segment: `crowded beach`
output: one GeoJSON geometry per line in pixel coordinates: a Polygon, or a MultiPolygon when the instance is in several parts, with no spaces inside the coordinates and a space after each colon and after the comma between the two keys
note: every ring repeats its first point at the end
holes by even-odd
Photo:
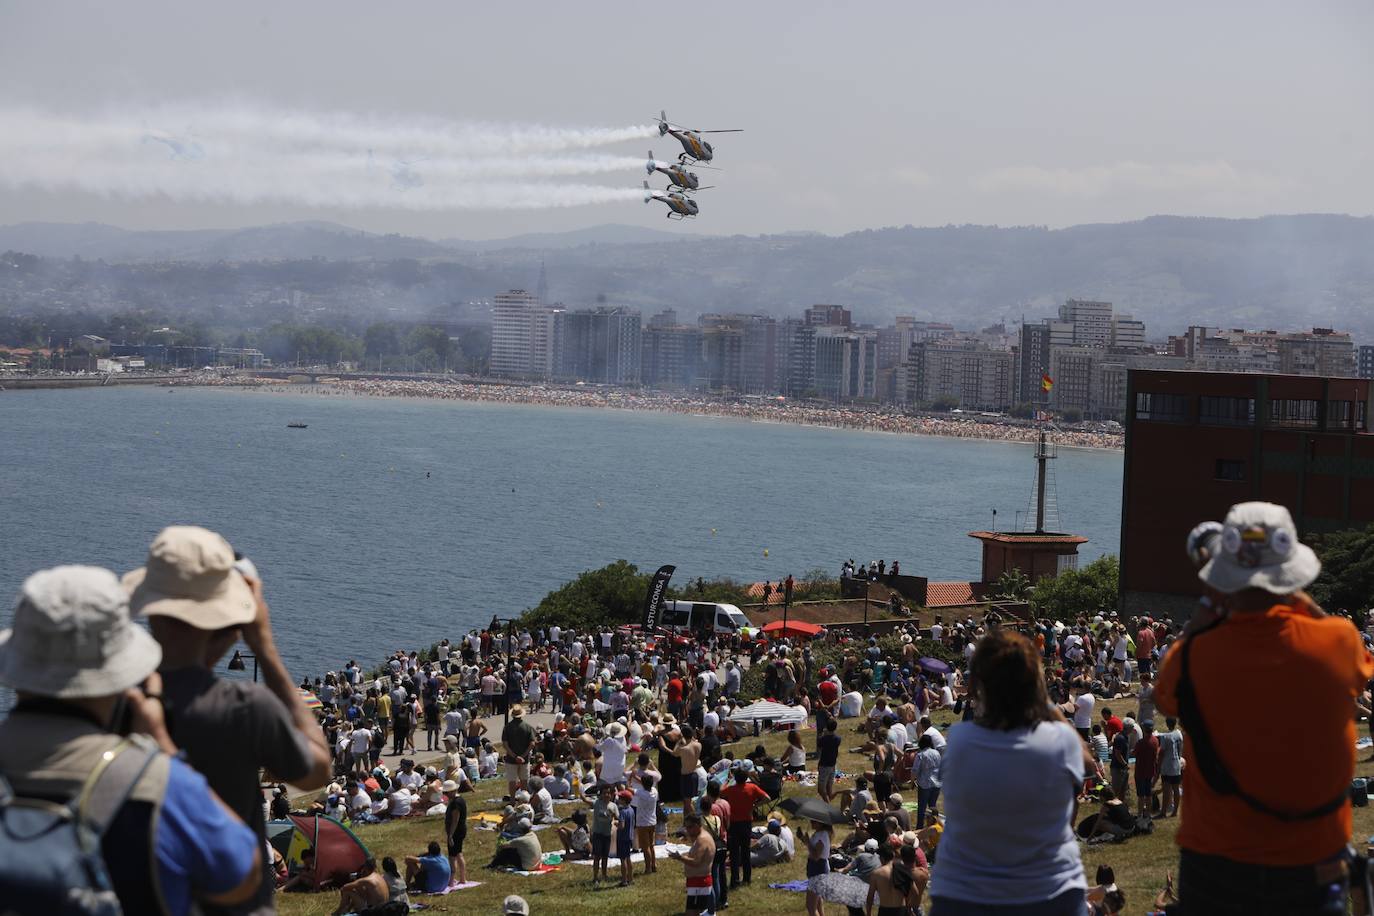
{"type": "MultiPolygon", "coordinates": [[[[244,376],[191,376],[177,384],[232,386],[279,393],[307,393],[319,396],[353,396],[453,400],[503,404],[655,411],[692,415],[908,435],[926,435],[998,441],[1034,443],[1045,424],[970,413],[919,416],[887,411],[799,403],[780,399],[729,399],[656,392],[574,386],[496,384],[462,381],[358,379],[323,378],[316,385],[284,385],[278,380],[244,376]]],[[[1094,424],[1092,428],[1050,427],[1052,441],[1060,447],[1122,449],[1122,433],[1094,424]]]]}

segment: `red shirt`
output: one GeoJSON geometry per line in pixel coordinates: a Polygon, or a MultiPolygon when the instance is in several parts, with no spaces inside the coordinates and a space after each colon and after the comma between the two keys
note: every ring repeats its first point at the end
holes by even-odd
{"type": "Polygon", "coordinates": [[[1124,728],[1124,724],[1121,719],[1113,715],[1113,716],[1103,719],[1102,724],[1103,730],[1109,742],[1124,728]]]}
{"type": "Polygon", "coordinates": [[[822,682],[818,685],[818,691],[822,702],[828,706],[836,702],[839,694],[838,688],[830,679],[822,682]]]}
{"type": "Polygon", "coordinates": [[[1135,777],[1137,782],[1146,782],[1151,781],[1155,778],[1159,753],[1159,741],[1152,733],[1148,738],[1143,738],[1137,742],[1134,751],[1136,764],[1135,777]]]}
{"type": "Polygon", "coordinates": [[[669,703],[679,703],[682,699],[684,686],[682,681],[679,678],[675,677],[668,681],[666,688],[666,694],[669,703]]]}
{"type": "Polygon", "coordinates": [[[755,803],[770,801],[770,796],[756,784],[751,782],[744,783],[733,783],[729,786],[722,789],[721,796],[729,805],[731,813],[730,823],[750,823],[753,819],[752,809],[755,803]]]}
{"type": "Polygon", "coordinates": [[[1142,627],[1138,633],[1136,639],[1136,650],[1137,658],[1142,659],[1149,658],[1156,644],[1156,639],[1152,629],[1148,627],[1142,627]]]}

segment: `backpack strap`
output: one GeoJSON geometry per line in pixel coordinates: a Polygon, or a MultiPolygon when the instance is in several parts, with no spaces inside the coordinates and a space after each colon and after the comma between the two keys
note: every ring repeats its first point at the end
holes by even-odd
{"type": "Polygon", "coordinates": [[[151,742],[136,742],[131,739],[126,739],[102,755],[101,760],[71,804],[72,811],[98,836],[102,836],[160,752],[151,742]]]}
{"type": "Polygon", "coordinates": [[[1339,795],[1316,807],[1296,812],[1278,810],[1243,790],[1222,761],[1208,731],[1190,676],[1190,653],[1194,640],[1222,623],[1220,619],[1194,633],[1183,641],[1180,673],[1177,690],[1180,719],[1191,739],[1196,762],[1204,779],[1211,790],[1219,795],[1234,795],[1255,811],[1281,821],[1289,823],[1318,819],[1339,810],[1348,800],[1349,790],[1343,787],[1339,795]]]}

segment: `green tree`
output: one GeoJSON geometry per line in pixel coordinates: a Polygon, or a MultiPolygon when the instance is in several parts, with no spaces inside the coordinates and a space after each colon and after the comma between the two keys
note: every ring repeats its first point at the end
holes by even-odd
{"type": "Polygon", "coordinates": [[[1089,616],[1115,609],[1118,600],[1119,562],[1115,555],[1106,555],[1078,570],[1067,570],[1051,578],[1042,578],[1035,584],[1030,597],[1036,615],[1056,620],[1071,621],[1081,615],[1089,616]]]}
{"type": "Polygon", "coordinates": [[[1012,568],[1005,571],[995,582],[991,593],[996,597],[1016,601],[1022,601],[1028,597],[1034,586],[1022,570],[1018,568],[1012,568]]]}
{"type": "Polygon", "coordinates": [[[419,356],[427,351],[431,354],[424,362],[427,366],[440,367],[452,364],[454,346],[447,332],[440,328],[431,326],[418,326],[408,334],[406,342],[406,353],[419,356]]]}
{"type": "Polygon", "coordinates": [[[1309,591],[1321,606],[1333,610],[1363,611],[1374,602],[1374,524],[1366,528],[1331,533],[1314,538],[1312,545],[1322,562],[1321,573],[1309,591]]]}
{"type": "Polygon", "coordinates": [[[585,571],[573,580],[546,595],[535,607],[528,610],[521,617],[521,624],[535,627],[552,625],[584,627],[636,623],[640,621],[650,576],[639,573],[636,566],[623,559],[598,569],[585,571]]]}
{"type": "Polygon", "coordinates": [[[372,358],[392,355],[402,352],[396,327],[388,323],[376,323],[369,326],[364,333],[364,351],[367,358],[372,358]]]}
{"type": "Polygon", "coordinates": [[[1083,412],[1080,408],[1074,407],[1069,407],[1063,409],[1058,412],[1058,416],[1066,423],[1073,424],[1083,421],[1083,412]]]}
{"type": "Polygon", "coordinates": [[[1009,411],[1009,415],[1014,418],[1023,419],[1033,419],[1036,413],[1036,409],[1035,405],[1029,402],[1022,402],[1013,406],[1009,411]]]}

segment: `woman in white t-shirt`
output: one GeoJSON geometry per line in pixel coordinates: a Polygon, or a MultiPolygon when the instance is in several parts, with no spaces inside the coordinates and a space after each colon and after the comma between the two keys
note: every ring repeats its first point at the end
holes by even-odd
{"type": "Polygon", "coordinates": [[[618,723],[612,723],[608,730],[608,734],[597,747],[601,752],[601,770],[599,778],[600,783],[612,785],[623,781],[625,760],[628,752],[628,745],[624,739],[625,729],[618,723]]]}
{"type": "Polygon", "coordinates": [[[970,687],[978,717],[950,727],[942,772],[946,822],[939,849],[939,877],[932,896],[932,916],[966,905],[994,908],[1005,916],[1031,912],[1045,916],[1079,916],[1084,911],[1087,886],[1073,822],[1079,788],[1093,764],[1081,739],[1049,701],[1040,660],[1034,644],[1018,633],[998,628],[981,638],[971,663],[970,687]]]}

